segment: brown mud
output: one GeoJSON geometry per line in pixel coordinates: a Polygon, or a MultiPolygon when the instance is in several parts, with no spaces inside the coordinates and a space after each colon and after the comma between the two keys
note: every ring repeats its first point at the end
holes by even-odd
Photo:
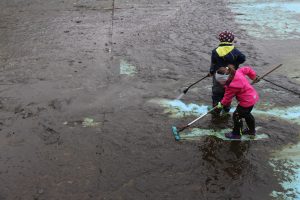
{"type": "MultiPolygon", "coordinates": [[[[146,102],[153,98],[164,98],[175,99],[183,87],[205,75],[209,67],[211,50],[218,44],[215,34],[224,29],[234,30],[238,40],[237,47],[247,55],[247,62],[261,72],[277,63],[273,59],[274,54],[263,51],[262,42],[252,38],[234,22],[234,15],[228,11],[226,0],[205,0],[201,1],[179,0],[168,1],[156,0],[147,1],[81,0],[60,1],[20,0],[1,0],[0,5],[0,93],[0,106],[1,110],[0,123],[0,199],[113,199],[262,199],[271,199],[269,194],[274,190],[283,191],[268,161],[271,151],[289,143],[295,143],[298,136],[299,126],[275,119],[257,119],[258,125],[264,127],[265,132],[271,136],[270,141],[244,142],[226,142],[213,138],[206,138],[197,142],[175,143],[171,133],[171,125],[181,123],[162,114],[162,109],[146,102]],[[137,67],[137,74],[133,76],[120,75],[120,60],[124,60],[137,67]],[[83,118],[90,118],[98,122],[97,126],[89,127],[82,127],[83,118]]],[[[262,101],[273,103],[278,106],[297,105],[300,98],[266,83],[261,83],[256,87],[261,91],[266,88],[274,88],[271,93],[263,93],[262,101]]],[[[206,80],[187,94],[184,101],[189,102],[210,104],[210,80],[206,80]]],[[[273,79],[284,82],[291,79],[283,74],[274,73],[273,79]]],[[[208,118],[198,123],[199,126],[213,126],[208,118]]],[[[290,81],[288,86],[297,88],[296,83],[290,81]]],[[[288,41],[292,44],[296,41],[288,41]]]]}

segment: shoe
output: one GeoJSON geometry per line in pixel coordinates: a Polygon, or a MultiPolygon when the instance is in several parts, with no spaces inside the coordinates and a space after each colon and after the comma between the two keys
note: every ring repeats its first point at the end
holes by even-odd
{"type": "Polygon", "coordinates": [[[225,133],[225,137],[229,139],[241,139],[241,135],[239,134],[235,134],[232,132],[228,132],[230,133],[225,133]]]}
{"type": "Polygon", "coordinates": [[[243,130],[242,133],[243,135],[247,135],[254,136],[256,135],[256,131],[254,130],[255,131],[251,131],[249,130],[251,129],[247,128],[243,130]]]}

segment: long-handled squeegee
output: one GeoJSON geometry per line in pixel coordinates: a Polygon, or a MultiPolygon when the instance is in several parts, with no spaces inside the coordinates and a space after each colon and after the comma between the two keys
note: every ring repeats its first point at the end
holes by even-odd
{"type": "Polygon", "coordinates": [[[212,108],[212,109],[205,113],[200,116],[191,122],[186,125],[187,126],[178,127],[178,128],[174,126],[172,126],[172,132],[176,141],[179,141],[181,139],[179,133],[180,132],[189,127],[194,123],[204,117],[208,114],[215,110],[218,107],[216,106],[212,108]]]}

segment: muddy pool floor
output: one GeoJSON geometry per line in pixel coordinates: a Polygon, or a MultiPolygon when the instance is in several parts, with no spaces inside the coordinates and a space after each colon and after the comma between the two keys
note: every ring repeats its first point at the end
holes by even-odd
{"type": "MultiPolygon", "coordinates": [[[[0,199],[46,199],[102,199],[173,199],[273,199],[270,195],[273,191],[285,192],[278,180],[282,174],[274,172],[269,160],[271,153],[289,144],[297,144],[300,125],[272,117],[258,117],[257,122],[271,138],[265,141],[243,142],[227,142],[211,137],[206,137],[199,141],[176,143],[171,133],[171,126],[188,122],[194,117],[172,118],[163,113],[163,108],[148,101],[158,98],[175,99],[183,88],[206,74],[210,63],[210,52],[218,43],[215,34],[224,29],[233,30],[237,36],[237,47],[247,55],[247,64],[252,65],[260,74],[280,62],[296,70],[294,56],[299,50],[299,40],[295,39],[283,42],[275,40],[267,41],[253,38],[234,21],[235,14],[228,11],[228,2],[221,0],[174,0],[170,1],[156,0],[143,1],[97,0],[42,1],[38,0],[1,0],[0,5],[0,110],[0,199]]],[[[266,109],[298,105],[300,97],[263,82],[256,85],[261,97],[261,107],[266,109]]],[[[190,90],[183,102],[210,105],[210,79],[190,90]]],[[[299,92],[299,70],[292,74],[286,68],[270,75],[270,79],[299,92]]],[[[209,116],[195,125],[206,129],[215,126],[209,116]]],[[[230,121],[218,126],[231,126],[230,121]]]]}

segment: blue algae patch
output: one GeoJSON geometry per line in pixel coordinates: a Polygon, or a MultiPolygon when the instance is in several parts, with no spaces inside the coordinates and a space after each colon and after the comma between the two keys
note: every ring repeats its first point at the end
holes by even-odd
{"type": "Polygon", "coordinates": [[[271,2],[270,1],[252,0],[230,0],[230,7],[233,12],[236,13],[236,20],[241,26],[247,30],[249,34],[257,38],[274,39],[280,38],[281,39],[300,39],[300,27],[299,25],[300,21],[299,17],[300,11],[300,2],[293,1],[289,1],[275,0],[271,2]]]}
{"type": "MultiPolygon", "coordinates": [[[[224,129],[217,131],[219,130],[207,129],[193,128],[189,130],[184,132],[185,133],[179,133],[180,140],[196,140],[204,136],[213,136],[223,140],[230,141],[234,140],[233,139],[229,139],[225,137],[225,133],[226,133],[231,131],[231,129],[224,129]]],[[[259,133],[258,132],[254,138],[249,136],[250,135],[242,135],[241,139],[238,140],[241,141],[258,140],[270,138],[267,136],[269,135],[259,133]]],[[[259,128],[258,126],[257,131],[259,128]]]]}
{"type": "Polygon", "coordinates": [[[136,67],[128,63],[124,60],[121,60],[120,63],[120,73],[121,75],[125,75],[134,76],[136,73],[136,67]]]}
{"type": "Polygon", "coordinates": [[[157,99],[153,99],[148,102],[153,103],[154,103],[159,105],[165,108],[164,110],[164,114],[169,114],[171,118],[180,118],[188,116],[199,116],[206,113],[208,110],[209,106],[203,105],[199,105],[191,103],[190,104],[186,104],[183,102],[179,100],[158,99],[157,99]]]}
{"type": "Polygon", "coordinates": [[[290,121],[294,123],[296,123],[300,125],[300,106],[291,106],[293,107],[281,108],[274,108],[266,111],[253,109],[253,113],[261,115],[266,115],[274,117],[279,118],[290,121]]]}
{"type": "Polygon", "coordinates": [[[300,198],[300,142],[296,145],[290,146],[285,148],[281,151],[274,153],[272,158],[269,163],[274,169],[274,171],[283,174],[283,176],[279,181],[285,191],[283,192],[273,191],[271,195],[277,199],[290,200],[299,200],[300,198]]]}
{"type": "MultiPolygon", "coordinates": [[[[169,114],[171,118],[180,118],[189,116],[193,116],[198,117],[201,115],[206,113],[211,107],[207,105],[198,105],[193,103],[187,104],[186,104],[180,100],[157,99],[156,99],[153,99],[148,102],[152,103],[157,104],[163,107],[164,107],[164,114],[169,114]]],[[[275,108],[267,110],[261,110],[255,109],[251,112],[258,115],[264,115],[272,117],[281,118],[279,119],[287,120],[300,125],[300,106],[291,106],[293,107],[281,108],[275,108]]],[[[230,112],[233,112],[235,108],[231,108],[230,112]]]]}

